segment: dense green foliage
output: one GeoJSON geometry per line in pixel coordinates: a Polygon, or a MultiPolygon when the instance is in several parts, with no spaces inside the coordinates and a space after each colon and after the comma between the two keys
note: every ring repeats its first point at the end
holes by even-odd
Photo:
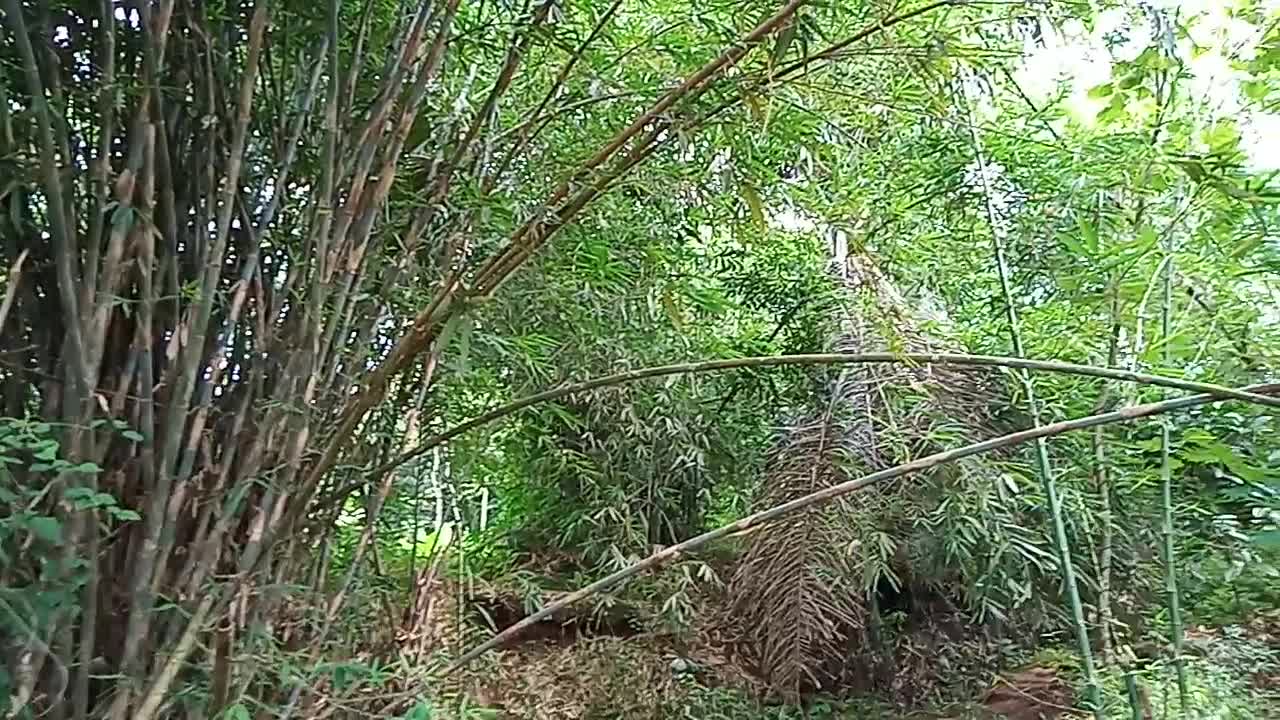
{"type": "Polygon", "coordinates": [[[1049,439],[1043,464],[1030,443],[905,477],[675,559],[660,572],[584,600],[581,618],[625,615],[658,636],[612,628],[530,657],[516,644],[446,677],[439,668],[485,634],[576,588],[766,505],[988,437],[1173,396],[1169,390],[1065,374],[968,371],[791,366],[669,376],[535,404],[418,452],[431,438],[508,401],[575,380],[680,361],[850,350],[957,351],[1111,366],[1239,388],[1276,380],[1280,365],[1279,6],[1274,2],[635,2],[152,0],[123,4],[5,0],[0,48],[0,257],[9,270],[0,304],[0,516],[0,696],[17,718],[490,717],[486,704],[526,708],[540,671],[579,686],[562,700],[537,703],[539,717],[861,717],[878,703],[923,705],[970,697],[1013,664],[1051,666],[1083,691],[1097,660],[1099,717],[1128,717],[1131,689],[1163,708],[1261,718],[1279,709],[1274,674],[1249,675],[1280,657],[1280,416],[1275,407],[1229,401],[1049,439]],[[747,659],[788,655],[788,687],[747,659]],[[785,455],[800,434],[822,426],[813,455],[785,455]],[[667,661],[704,653],[711,670],[673,671],[667,661]],[[776,626],[796,637],[759,652],[776,626]],[[878,280],[854,288],[850,261],[878,280]]]}

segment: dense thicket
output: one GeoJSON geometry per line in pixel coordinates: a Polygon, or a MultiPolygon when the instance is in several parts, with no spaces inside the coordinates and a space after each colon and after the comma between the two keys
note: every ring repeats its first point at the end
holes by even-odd
{"type": "MultiPolygon", "coordinates": [[[[1100,9],[1039,3],[481,2],[4,1],[0,54],[0,249],[9,272],[1,308],[0,605],[13,659],[6,677],[13,712],[75,718],[281,716],[409,712],[423,690],[403,681],[391,695],[360,695],[450,649],[425,629],[443,576],[535,584],[530,567],[577,582],[619,567],[795,489],[777,487],[776,425],[822,414],[832,396],[860,404],[841,439],[878,459],[838,468],[806,478],[811,488],[991,433],[961,416],[1000,417],[992,432],[1089,414],[1158,394],[1068,375],[990,383],[975,395],[943,375],[917,386],[913,371],[871,373],[851,396],[827,372],[791,367],[602,389],[537,406],[418,454],[422,441],[505,400],[576,378],[686,359],[820,351],[854,319],[867,349],[917,350],[923,336],[949,347],[1145,370],[1237,387],[1274,378],[1280,253],[1270,178],[1258,170],[1255,126],[1273,113],[1280,54],[1274,7],[1238,2],[1228,23],[1151,8],[1100,9]],[[1038,82],[1026,62],[1110,22],[1110,81],[1092,87],[1038,82]],[[1249,36],[1212,46],[1236,74],[1231,115],[1204,97],[1189,48],[1209,45],[1203,27],[1249,36]],[[853,252],[893,279],[854,304],[828,264],[853,252]]],[[[1212,405],[1154,424],[1063,439],[1028,464],[1017,455],[932,478],[922,499],[896,488],[861,503],[861,516],[799,542],[805,553],[834,536],[876,551],[801,572],[854,573],[857,608],[905,569],[946,586],[971,621],[1040,629],[1076,626],[1107,661],[1111,642],[1135,643],[1162,602],[1172,613],[1155,624],[1179,643],[1178,574],[1261,566],[1277,541],[1276,417],[1265,408],[1212,405]]],[[[695,608],[682,585],[659,605],[684,621],[695,608]]],[[[797,592],[787,566],[769,587],[797,592]]],[[[788,669],[787,693],[808,659],[788,669]]]]}

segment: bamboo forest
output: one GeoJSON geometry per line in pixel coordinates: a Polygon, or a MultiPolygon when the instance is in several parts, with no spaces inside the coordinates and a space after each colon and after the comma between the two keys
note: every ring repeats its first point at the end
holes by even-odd
{"type": "Polygon", "coordinates": [[[1280,719],[1280,0],[0,0],[0,712],[6,720],[962,720],[1280,719]]]}

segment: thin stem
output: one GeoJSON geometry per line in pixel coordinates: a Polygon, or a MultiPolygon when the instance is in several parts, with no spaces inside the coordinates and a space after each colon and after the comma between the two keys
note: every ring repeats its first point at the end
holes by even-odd
{"type": "MultiPolygon", "coordinates": [[[[148,504],[143,523],[143,533],[129,581],[130,608],[126,623],[126,648],[121,660],[121,668],[132,668],[139,655],[154,603],[152,585],[159,559],[165,555],[160,543],[178,468],[179,452],[196,377],[204,359],[206,334],[217,293],[240,175],[267,17],[266,0],[257,0],[249,27],[245,69],[241,79],[233,137],[227,160],[227,172],[212,245],[205,259],[197,304],[193,309],[189,341],[182,350],[171,403],[158,434],[144,446],[143,472],[156,472],[156,481],[145,486],[149,488],[148,504]]],[[[130,672],[125,672],[120,678],[111,708],[111,717],[120,720],[126,717],[132,693],[130,672]]],[[[143,429],[149,434],[154,425],[149,423],[143,429]]],[[[142,717],[139,709],[133,717],[142,717]]]]}
{"type": "Polygon", "coordinates": [[[883,363],[933,364],[984,367],[1000,367],[1071,374],[1213,394],[1223,399],[1231,398],[1280,408],[1280,399],[1252,393],[1245,393],[1222,386],[1124,370],[1061,362],[1008,357],[945,353],[877,353],[858,353],[799,354],[712,360],[642,368],[595,378],[546,390],[502,405],[429,438],[387,464],[372,471],[373,476],[393,469],[471,430],[534,405],[604,387],[616,386],[655,377],[735,369],[797,365],[883,363]]]}
{"type": "MultiPolygon", "coordinates": [[[[1165,586],[1167,607],[1170,618],[1170,628],[1179,695],[1180,709],[1185,714],[1190,708],[1187,673],[1183,657],[1183,630],[1177,576],[1174,534],[1171,453],[1171,430],[1168,418],[1161,418],[1161,467],[1160,471],[1162,490],[1162,553],[1165,566],[1165,586]]],[[[1175,270],[1173,256],[1172,239],[1165,242],[1165,265],[1162,308],[1161,312],[1162,354],[1164,364],[1168,366],[1171,361],[1171,341],[1172,289],[1175,270]]]]}
{"type": "MultiPolygon", "coordinates": [[[[1094,456],[1094,472],[1095,486],[1099,496],[1101,533],[1097,572],[1098,578],[1097,622],[1099,627],[1099,654],[1102,664],[1110,662],[1112,625],[1111,590],[1114,538],[1114,521],[1106,445],[1106,436],[1103,428],[1095,428],[1092,441],[1094,456]]],[[[1117,367],[1119,354],[1120,308],[1117,277],[1113,276],[1109,284],[1110,304],[1110,330],[1108,342],[1107,367],[1117,367]]],[[[1103,388],[1095,411],[1104,410],[1113,397],[1114,389],[1110,384],[1103,388]]]]}
{"type": "MultiPolygon", "coordinates": [[[[1101,689],[1094,664],[1088,629],[1078,588],[1062,507],[1046,442],[1039,438],[1035,444],[1035,456],[1038,471],[1049,508],[1054,538],[1071,612],[1088,691],[1090,705],[1097,720],[1105,720],[1101,689]]],[[[995,211],[984,152],[966,92],[966,111],[969,116],[970,135],[978,167],[978,172],[1005,308],[1014,355],[1020,357],[1025,355],[1016,303],[1011,286],[1010,271],[1005,253],[1003,227],[995,211]]],[[[1041,424],[1040,410],[1030,373],[1024,369],[1018,373],[1034,428],[1041,424]]]]}
{"type": "Polygon", "coordinates": [[[1125,672],[1125,677],[1126,687],[1132,720],[1143,720],[1144,716],[1138,687],[1136,677],[1136,671],[1129,667],[1125,672]]]}
{"type": "Polygon", "coordinates": [[[2,330],[21,282],[22,267],[29,253],[29,249],[23,249],[19,254],[9,270],[3,298],[0,302],[0,330],[2,330]]]}
{"type": "MultiPolygon", "coordinates": [[[[624,0],[615,0],[596,23],[587,37],[570,56],[539,103],[528,115],[529,119],[514,129],[518,132],[516,142],[507,149],[495,172],[486,177],[483,186],[485,195],[490,191],[514,158],[521,153],[537,133],[545,127],[550,118],[544,120],[542,114],[550,102],[556,98],[575,67],[585,54],[587,50],[603,32],[605,28],[621,5],[624,0]]],[[[587,100],[594,101],[595,97],[587,100]]]]}
{"type": "Polygon", "coordinates": [[[114,138],[116,114],[114,7],[112,0],[99,0],[99,28],[102,47],[100,54],[102,79],[99,91],[99,132],[97,152],[91,171],[91,183],[94,202],[87,239],[81,303],[88,308],[93,301],[97,279],[98,261],[109,193],[109,177],[111,170],[111,149],[114,138]]]}

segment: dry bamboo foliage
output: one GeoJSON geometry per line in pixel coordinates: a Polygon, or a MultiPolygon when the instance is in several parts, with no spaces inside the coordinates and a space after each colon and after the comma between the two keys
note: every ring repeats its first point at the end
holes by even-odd
{"type": "MultiPolygon", "coordinates": [[[[855,672],[873,661],[868,633],[876,587],[885,580],[896,586],[912,583],[910,549],[899,544],[912,534],[911,521],[900,508],[918,505],[907,497],[922,494],[924,483],[893,482],[801,513],[788,521],[772,524],[753,536],[731,586],[747,646],[753,650],[757,667],[775,692],[790,700],[855,672]]],[[[997,393],[987,376],[961,367],[894,365],[841,368],[821,406],[785,430],[766,463],[761,507],[773,507],[862,475],[910,461],[939,449],[929,438],[939,427],[966,428],[961,436],[972,441],[992,425],[986,413],[997,393]]],[[[836,257],[834,265],[849,296],[833,350],[845,353],[874,352],[893,346],[912,354],[945,350],[918,329],[923,321],[867,256],[836,257]]],[[[961,475],[977,480],[982,460],[958,464],[961,475]]]]}

